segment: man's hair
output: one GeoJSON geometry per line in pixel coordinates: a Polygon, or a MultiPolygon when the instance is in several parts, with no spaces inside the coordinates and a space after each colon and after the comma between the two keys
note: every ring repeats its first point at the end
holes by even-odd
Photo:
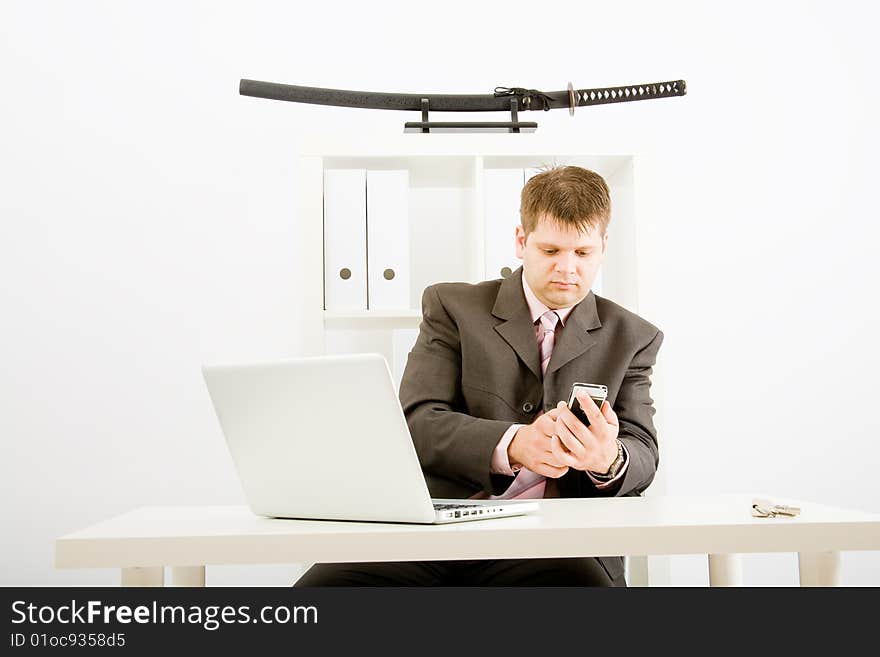
{"type": "Polygon", "coordinates": [[[611,207],[610,192],[604,179],[598,173],[576,166],[565,166],[550,168],[532,177],[522,190],[520,212],[522,225],[526,237],[536,228],[541,215],[545,214],[564,227],[571,227],[583,232],[589,232],[598,227],[602,236],[606,232],[610,219],[611,207]]]}

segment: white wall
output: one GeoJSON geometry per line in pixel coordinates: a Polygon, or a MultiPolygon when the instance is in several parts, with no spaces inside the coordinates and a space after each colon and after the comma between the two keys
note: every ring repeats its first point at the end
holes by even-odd
{"type": "MultiPolygon", "coordinates": [[[[550,137],[576,133],[601,152],[640,152],[654,157],[652,180],[638,179],[655,215],[640,218],[640,312],[664,330],[662,427],[664,479],[668,493],[762,491],[879,512],[876,394],[878,312],[874,289],[880,267],[872,257],[877,230],[878,93],[873,68],[880,54],[865,3],[739,2],[734,9],[703,2],[445,2],[425,14],[418,3],[317,3],[305,10],[292,3],[130,2],[6,2],[0,4],[0,435],[0,496],[3,518],[1,585],[113,584],[119,575],[110,571],[55,571],[51,543],[58,536],[141,504],[240,504],[243,499],[200,376],[201,362],[295,354],[299,351],[297,289],[291,262],[294,156],[302,137],[314,131],[400,132],[409,115],[295,105],[238,96],[240,77],[327,87],[415,92],[479,93],[501,85],[553,89],[687,79],[688,97],[539,114],[539,132],[550,137]]],[[[747,558],[745,582],[771,585],[797,582],[793,555],[747,558]]],[[[208,568],[208,583],[289,584],[297,569],[291,568],[208,568]]],[[[844,584],[880,585],[880,552],[844,555],[844,584]]],[[[669,570],[671,584],[705,584],[705,561],[676,556],[669,570]]]]}

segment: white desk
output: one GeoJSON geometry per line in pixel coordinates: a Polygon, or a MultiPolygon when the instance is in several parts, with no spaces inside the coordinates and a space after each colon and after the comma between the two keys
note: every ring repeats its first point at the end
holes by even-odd
{"type": "Polygon", "coordinates": [[[434,526],[374,523],[269,519],[255,516],[245,506],[172,507],[144,507],[57,539],[55,547],[57,568],[121,568],[123,585],[163,586],[165,566],[171,566],[173,585],[205,586],[205,565],[331,562],[634,555],[707,554],[711,585],[737,585],[741,582],[740,552],[798,552],[801,585],[836,585],[839,580],[839,551],[880,550],[880,515],[781,498],[771,500],[802,507],[797,518],[753,518],[750,513],[752,496],[721,496],[542,500],[538,514],[434,526]]]}

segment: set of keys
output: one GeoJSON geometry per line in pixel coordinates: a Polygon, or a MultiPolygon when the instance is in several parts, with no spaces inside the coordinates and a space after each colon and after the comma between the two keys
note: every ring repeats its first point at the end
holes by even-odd
{"type": "Polygon", "coordinates": [[[764,499],[754,499],[752,503],[752,516],[762,518],[770,517],[772,518],[780,516],[787,517],[793,517],[798,516],[801,510],[799,507],[774,504],[768,500],[764,499]]]}

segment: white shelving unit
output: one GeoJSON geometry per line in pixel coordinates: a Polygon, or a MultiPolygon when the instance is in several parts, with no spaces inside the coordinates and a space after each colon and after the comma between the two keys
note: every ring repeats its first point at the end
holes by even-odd
{"type": "MultiPolygon", "coordinates": [[[[633,154],[586,154],[570,147],[546,142],[528,134],[512,135],[400,135],[377,144],[365,143],[355,144],[316,139],[304,147],[299,159],[297,234],[300,238],[297,247],[303,305],[301,332],[312,354],[370,350],[380,351],[391,361],[390,331],[402,328],[417,328],[420,321],[420,302],[423,289],[434,282],[447,281],[478,282],[485,279],[485,258],[483,172],[488,168],[524,168],[572,164],[595,170],[605,178],[611,188],[613,208],[608,252],[601,274],[602,294],[629,308],[637,310],[636,240],[633,154]],[[329,312],[324,310],[323,267],[323,171],[337,168],[404,169],[409,171],[410,251],[410,306],[396,311],[329,312]]],[[[512,255],[515,247],[512,229],[509,246],[512,255]]]]}

